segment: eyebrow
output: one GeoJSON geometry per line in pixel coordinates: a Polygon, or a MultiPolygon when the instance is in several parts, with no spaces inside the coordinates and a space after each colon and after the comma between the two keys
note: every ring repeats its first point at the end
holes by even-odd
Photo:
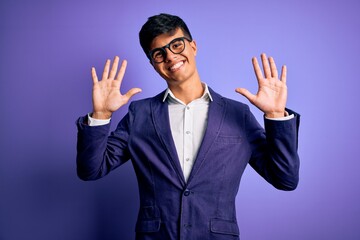
{"type": "Polygon", "coordinates": [[[176,37],[171,40],[171,41],[164,45],[159,47],[156,47],[148,51],[150,52],[156,49],[161,49],[168,45],[173,41],[180,38],[188,38],[184,36],[179,36],[181,37],[176,37]]]}

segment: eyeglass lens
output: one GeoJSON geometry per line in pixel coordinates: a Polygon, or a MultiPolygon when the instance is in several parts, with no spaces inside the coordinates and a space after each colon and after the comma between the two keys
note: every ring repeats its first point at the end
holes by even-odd
{"type": "Polygon", "coordinates": [[[172,40],[170,43],[163,47],[158,49],[155,49],[155,51],[153,51],[151,56],[154,62],[159,63],[163,62],[165,60],[166,56],[166,48],[168,48],[172,53],[176,54],[180,54],[185,48],[185,43],[183,38],[179,38],[172,40]]]}

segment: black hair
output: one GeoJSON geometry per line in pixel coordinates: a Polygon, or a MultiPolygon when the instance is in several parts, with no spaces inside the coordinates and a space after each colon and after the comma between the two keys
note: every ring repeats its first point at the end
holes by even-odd
{"type": "Polygon", "coordinates": [[[171,33],[177,29],[180,28],[183,32],[185,36],[192,40],[191,34],[186,24],[180,17],[168,14],[162,13],[148,18],[147,22],[143,25],[139,33],[140,44],[143,50],[147,57],[149,57],[148,54],[150,46],[154,38],[162,34],[167,33],[171,33]]]}

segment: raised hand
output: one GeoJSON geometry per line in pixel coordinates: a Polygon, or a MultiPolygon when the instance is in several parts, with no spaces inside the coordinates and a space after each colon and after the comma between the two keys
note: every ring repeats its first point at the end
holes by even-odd
{"type": "Polygon", "coordinates": [[[241,94],[246,97],[249,101],[263,112],[264,112],[266,117],[273,118],[280,117],[284,117],[285,113],[285,109],[287,98],[287,92],[286,79],[287,69],[285,65],[282,67],[280,79],[278,77],[278,72],[273,58],[271,57],[267,58],[264,52],[261,56],[262,64],[265,77],[263,75],[256,57],[253,58],[252,61],[253,66],[258,83],[258,90],[256,95],[250,93],[247,89],[241,88],[237,88],[235,91],[241,94]]]}
{"type": "Polygon", "coordinates": [[[109,59],[106,62],[103,72],[101,81],[99,81],[94,67],[92,67],[93,91],[93,110],[92,117],[98,119],[107,119],[111,117],[112,113],[119,109],[119,108],[127,103],[131,97],[137,93],[141,92],[141,88],[133,88],[129,90],[126,94],[122,95],[120,91],[121,84],[124,76],[127,64],[127,60],[123,60],[118,73],[117,72],[118,70],[119,58],[120,57],[116,56],[110,70],[110,66],[111,62],[109,59]]]}

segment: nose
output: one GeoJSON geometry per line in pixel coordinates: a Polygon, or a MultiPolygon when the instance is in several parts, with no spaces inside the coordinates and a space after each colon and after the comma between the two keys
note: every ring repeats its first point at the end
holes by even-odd
{"type": "Polygon", "coordinates": [[[165,62],[169,62],[174,60],[177,59],[177,55],[179,55],[174,53],[168,48],[166,48],[166,51],[165,62]]]}

